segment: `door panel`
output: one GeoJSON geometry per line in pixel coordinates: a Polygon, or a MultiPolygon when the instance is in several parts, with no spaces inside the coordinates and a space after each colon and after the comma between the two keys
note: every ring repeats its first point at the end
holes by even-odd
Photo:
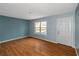
{"type": "Polygon", "coordinates": [[[57,27],[56,25],[57,30],[56,35],[57,33],[57,42],[59,42],[59,43],[71,46],[73,46],[73,40],[74,36],[73,38],[74,34],[73,36],[74,32],[73,34],[74,30],[74,26],[73,28],[74,24],[73,21],[73,17],[65,17],[57,19],[57,27]]]}

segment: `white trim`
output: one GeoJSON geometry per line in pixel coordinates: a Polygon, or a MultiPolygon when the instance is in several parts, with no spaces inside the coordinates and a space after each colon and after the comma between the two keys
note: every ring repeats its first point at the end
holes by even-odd
{"type": "Polygon", "coordinates": [[[76,53],[77,57],[78,56],[77,49],[75,45],[75,13],[74,11],[73,22],[73,32],[74,30],[73,35],[73,39],[74,37],[73,41],[73,45],[75,49],[76,53]]]}
{"type": "Polygon", "coordinates": [[[0,43],[2,43],[15,40],[20,39],[28,36],[19,36],[21,37],[12,38],[14,39],[9,39],[2,41],[0,41],[0,43]]]}
{"type": "Polygon", "coordinates": [[[78,57],[77,49],[75,47],[75,50],[78,57]]]}

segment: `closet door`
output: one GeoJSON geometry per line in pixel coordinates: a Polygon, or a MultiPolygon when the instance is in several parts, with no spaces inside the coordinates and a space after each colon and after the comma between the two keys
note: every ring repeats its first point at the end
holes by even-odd
{"type": "Polygon", "coordinates": [[[65,17],[57,19],[57,24],[56,29],[57,29],[56,33],[57,37],[57,42],[63,44],[67,45],[72,46],[74,45],[73,41],[74,37],[74,22],[73,24],[74,20],[73,22],[73,17],[65,17]]]}

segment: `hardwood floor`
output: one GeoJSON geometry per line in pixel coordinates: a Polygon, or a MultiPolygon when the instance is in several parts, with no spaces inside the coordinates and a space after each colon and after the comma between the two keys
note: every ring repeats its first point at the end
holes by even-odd
{"type": "Polygon", "coordinates": [[[25,38],[21,39],[8,42],[0,44],[0,55],[3,56],[75,56],[76,55],[75,50],[74,48],[60,44],[53,43],[42,40],[41,40],[34,38],[28,37],[30,38],[25,38]]]}

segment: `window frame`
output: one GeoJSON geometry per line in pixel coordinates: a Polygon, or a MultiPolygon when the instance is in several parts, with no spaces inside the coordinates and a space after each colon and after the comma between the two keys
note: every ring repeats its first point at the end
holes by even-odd
{"type": "Polygon", "coordinates": [[[33,24],[35,24],[34,26],[35,28],[34,32],[38,34],[48,35],[47,34],[47,21],[37,21],[33,24]],[[45,25],[46,29],[45,33],[42,32],[42,28],[43,28],[41,24],[43,23],[41,22],[46,22],[46,27],[45,25]],[[40,22],[39,28],[40,28],[39,32],[36,31],[36,24],[38,22],[40,22]]]}

